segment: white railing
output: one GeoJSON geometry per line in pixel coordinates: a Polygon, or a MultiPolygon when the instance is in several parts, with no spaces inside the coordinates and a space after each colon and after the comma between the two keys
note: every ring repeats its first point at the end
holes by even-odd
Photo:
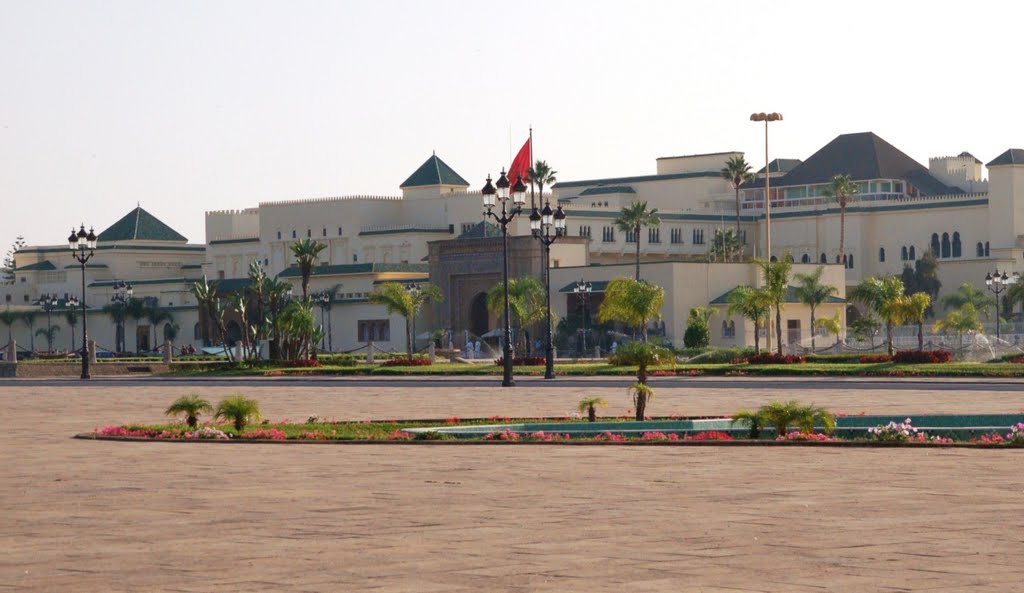
{"type": "MultiPolygon", "coordinates": [[[[911,203],[925,203],[966,201],[987,198],[988,193],[948,194],[944,195],[912,197],[900,194],[885,193],[881,194],[858,195],[852,196],[848,199],[848,206],[858,203],[881,203],[895,205],[911,203]]],[[[838,204],[834,198],[820,197],[789,199],[772,199],[771,204],[772,209],[805,208],[824,205],[830,206],[838,204]]],[[[742,204],[742,210],[762,210],[764,205],[764,199],[745,200],[742,204]]]]}

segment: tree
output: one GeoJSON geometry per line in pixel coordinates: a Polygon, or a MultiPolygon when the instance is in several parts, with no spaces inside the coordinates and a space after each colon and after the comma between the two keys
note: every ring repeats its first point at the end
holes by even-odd
{"type": "Polygon", "coordinates": [[[795,296],[802,303],[808,306],[810,310],[811,340],[811,347],[812,351],[816,349],[815,333],[813,330],[816,326],[816,308],[827,301],[838,293],[838,289],[833,286],[824,284],[820,281],[824,271],[824,266],[819,266],[814,272],[807,274],[799,273],[795,275],[798,284],[795,289],[795,296]]]}
{"type": "Polygon", "coordinates": [[[839,255],[840,261],[845,262],[845,216],[848,199],[857,193],[857,186],[851,179],[850,175],[835,175],[828,186],[823,189],[822,195],[829,198],[835,199],[840,208],[840,226],[839,255]]]}
{"type": "MultiPolygon", "coordinates": [[[[527,170],[528,181],[532,186],[536,186],[537,194],[540,199],[543,199],[543,187],[546,185],[550,186],[556,182],[557,171],[553,170],[544,160],[537,160],[533,166],[527,170]]],[[[540,207],[539,203],[534,201],[534,197],[531,192],[531,207],[540,207]]],[[[516,180],[509,180],[514,184],[516,180]]]]}
{"type": "Polygon", "coordinates": [[[254,329],[254,340],[258,346],[260,340],[265,338],[267,329],[266,308],[266,303],[268,283],[268,277],[259,260],[254,260],[249,264],[248,273],[249,283],[246,290],[255,305],[255,310],[252,322],[254,329]]]}
{"type": "Polygon", "coordinates": [[[290,246],[292,252],[296,259],[301,275],[301,284],[303,299],[308,298],[308,285],[312,270],[322,251],[327,248],[327,245],[311,239],[303,239],[296,242],[290,246]]]}
{"type": "Polygon", "coordinates": [[[918,328],[918,350],[923,350],[924,346],[923,335],[923,325],[925,317],[931,303],[931,298],[927,293],[921,292],[903,296],[898,303],[900,318],[907,322],[916,324],[918,328]]]}
{"type": "Polygon", "coordinates": [[[53,353],[53,342],[55,341],[56,335],[60,331],[60,327],[56,325],[52,325],[45,328],[41,328],[35,331],[35,335],[44,337],[47,343],[47,353],[53,353]]]}
{"type": "Polygon", "coordinates": [[[731,229],[716,229],[707,255],[709,261],[721,261],[726,262],[736,258],[742,250],[739,236],[731,229]]]}
{"type": "Polygon", "coordinates": [[[204,274],[203,281],[193,283],[191,291],[197,302],[204,345],[209,345],[212,331],[210,326],[215,326],[223,343],[223,350],[229,361],[233,361],[233,356],[227,346],[227,334],[224,319],[224,311],[217,291],[218,281],[208,282],[204,274]]]}
{"type": "Polygon", "coordinates": [[[291,301],[284,308],[276,320],[276,332],[281,343],[279,353],[284,358],[290,360],[310,358],[310,346],[317,328],[312,302],[308,299],[291,301]]]}
{"type": "MultiPolygon", "coordinates": [[[[516,332],[515,342],[524,354],[529,350],[525,331],[530,327],[542,322],[546,315],[546,294],[544,286],[537,278],[531,277],[509,279],[509,302],[510,324],[516,332]]],[[[486,299],[486,305],[489,312],[499,318],[504,315],[504,283],[498,283],[488,293],[486,299]]]]}
{"type": "Polygon", "coordinates": [[[753,322],[755,333],[754,337],[756,354],[760,354],[759,339],[759,331],[763,323],[767,322],[771,311],[771,297],[765,289],[757,289],[747,286],[739,286],[729,294],[729,300],[728,315],[739,315],[753,322]]]}
{"type": "Polygon", "coordinates": [[[933,330],[944,334],[955,333],[959,341],[959,347],[963,348],[963,334],[970,331],[982,332],[983,328],[978,318],[978,314],[973,304],[969,303],[964,303],[960,308],[950,311],[945,318],[937,321],[934,325],[933,330]]]}
{"type": "Polygon", "coordinates": [[[941,306],[947,310],[958,309],[967,304],[971,304],[974,308],[986,321],[990,320],[990,313],[995,306],[995,298],[984,290],[975,287],[971,284],[966,282],[960,285],[956,292],[946,295],[940,299],[941,306]]]}
{"type": "Polygon", "coordinates": [[[607,408],[608,404],[607,401],[599,397],[582,399],[577,406],[580,413],[588,413],[588,422],[596,422],[597,417],[596,412],[597,407],[607,408]]]}
{"type": "Polygon", "coordinates": [[[633,232],[636,240],[636,269],[635,280],[640,281],[640,247],[641,241],[640,232],[643,227],[660,225],[660,220],[657,208],[648,209],[647,201],[638,201],[621,209],[619,217],[613,222],[619,230],[625,233],[633,232]]]}
{"type": "Polygon", "coordinates": [[[782,335],[781,312],[786,294],[792,265],[788,258],[784,257],[780,260],[775,262],[762,259],[755,259],[754,263],[760,269],[764,284],[763,288],[775,310],[776,322],[777,354],[782,355],[782,335]]]}
{"type": "Polygon", "coordinates": [[[901,323],[904,310],[901,306],[901,300],[904,295],[903,283],[899,277],[892,276],[882,279],[872,277],[864,280],[849,293],[850,298],[863,304],[879,316],[886,327],[886,334],[887,352],[891,357],[894,353],[892,334],[893,327],[901,323]]]}
{"type": "Polygon", "coordinates": [[[30,348],[32,352],[36,351],[34,344],[35,328],[36,313],[30,311],[28,312],[23,312],[20,316],[20,318],[26,326],[28,326],[30,333],[30,348]]]}
{"type": "Polygon", "coordinates": [[[12,327],[19,317],[17,313],[12,311],[8,308],[3,311],[0,311],[0,322],[7,326],[7,335],[8,333],[7,344],[9,344],[12,340],[12,327]]]}
{"type": "Polygon", "coordinates": [[[1003,308],[1002,315],[1008,319],[1013,317],[1015,306],[1019,303],[1024,305],[1024,282],[1016,281],[1007,290],[1003,298],[1003,308]]]}
{"type": "Polygon", "coordinates": [[[15,254],[25,246],[25,238],[19,235],[11,246],[6,254],[0,267],[0,284],[13,284],[15,280],[15,275],[14,271],[16,267],[15,254]]]}
{"type": "Polygon", "coordinates": [[[77,348],[76,333],[76,328],[79,321],[79,312],[77,308],[73,307],[69,307],[64,312],[64,318],[71,330],[71,346],[68,351],[73,351],[77,348]]]}
{"type": "Polygon", "coordinates": [[[232,422],[236,431],[241,432],[244,428],[246,424],[257,422],[262,418],[258,403],[254,400],[238,395],[234,395],[226,398],[219,403],[215,411],[215,418],[227,420],[232,422]]]}
{"type": "Polygon", "coordinates": [[[385,305],[388,314],[399,314],[405,318],[406,332],[406,348],[408,357],[412,359],[414,352],[414,327],[413,322],[424,304],[431,300],[438,302],[444,299],[440,288],[430,282],[419,286],[419,290],[409,290],[406,286],[396,282],[385,282],[378,286],[374,293],[369,296],[369,302],[385,305]]]}
{"type": "Polygon", "coordinates": [[[214,410],[210,403],[197,395],[190,395],[178,398],[166,409],[165,414],[172,417],[184,415],[188,426],[192,428],[196,427],[198,423],[198,418],[203,412],[212,413],[214,410]]]}
{"type": "MultiPolygon", "coordinates": [[[[726,166],[721,171],[721,175],[733,188],[735,192],[735,209],[736,213],[735,228],[735,237],[738,239],[741,235],[740,221],[741,219],[741,213],[740,190],[741,186],[751,184],[756,181],[756,177],[751,171],[751,166],[746,162],[744,156],[733,156],[726,162],[726,166]]],[[[766,175],[771,172],[766,171],[766,175]]]]}
{"type": "Polygon", "coordinates": [[[857,319],[850,323],[850,328],[858,339],[863,340],[866,338],[870,340],[872,351],[874,348],[874,337],[882,324],[872,315],[868,314],[857,319]]]}
{"type": "Polygon", "coordinates": [[[837,310],[832,318],[827,318],[817,319],[813,327],[823,329],[829,334],[835,336],[835,346],[838,351],[842,329],[840,311],[837,310]]]}
{"type": "Polygon", "coordinates": [[[602,324],[611,321],[617,321],[640,330],[642,341],[646,343],[648,338],[647,326],[649,322],[660,317],[660,312],[664,302],[664,288],[642,281],[621,277],[612,280],[605,289],[605,297],[598,310],[597,321],[602,324]]]}
{"type": "Polygon", "coordinates": [[[684,334],[684,345],[688,348],[707,348],[710,344],[710,334],[709,321],[711,316],[717,313],[717,310],[709,307],[692,307],[688,314],[687,328],[684,334]]]}
{"type": "Polygon", "coordinates": [[[825,433],[830,433],[834,431],[836,425],[834,415],[826,409],[818,406],[801,404],[794,400],[785,403],[774,401],[761,407],[756,413],[745,410],[741,410],[732,415],[732,424],[744,422],[749,426],[751,438],[758,438],[764,426],[773,426],[777,438],[786,436],[789,426],[795,426],[804,434],[811,434],[817,425],[821,425],[825,433]]]}
{"type": "Polygon", "coordinates": [[[157,333],[158,326],[163,323],[169,323],[173,321],[173,315],[168,309],[160,307],[156,301],[145,301],[142,311],[142,315],[150,324],[152,328],[153,344],[155,350],[162,346],[162,340],[158,342],[163,336],[157,333]]]}
{"type": "Polygon", "coordinates": [[[646,418],[646,405],[654,396],[654,390],[647,385],[649,367],[668,361],[675,363],[675,359],[671,350],[644,342],[632,341],[619,346],[616,351],[609,359],[610,364],[618,366],[637,366],[637,383],[630,386],[629,392],[633,397],[636,421],[642,421],[646,418]]]}

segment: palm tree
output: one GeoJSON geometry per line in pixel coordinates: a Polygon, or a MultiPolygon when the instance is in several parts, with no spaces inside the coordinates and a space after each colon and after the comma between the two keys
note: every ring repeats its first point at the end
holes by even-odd
{"type": "MultiPolygon", "coordinates": [[[[751,166],[745,160],[744,156],[734,156],[727,161],[725,166],[721,171],[722,177],[729,182],[735,192],[735,206],[736,210],[735,235],[738,239],[741,235],[740,223],[741,213],[740,190],[741,186],[753,183],[757,178],[751,171],[751,166]]],[[[770,173],[766,170],[766,175],[770,173]]]]}
{"type": "MultiPolygon", "coordinates": [[[[774,401],[761,407],[757,413],[759,426],[770,425],[775,429],[776,437],[786,436],[789,426],[796,426],[805,434],[813,433],[815,426],[821,424],[825,433],[831,433],[835,427],[835,417],[826,409],[812,405],[804,405],[794,400],[785,403],[774,401]]],[[[737,413],[734,418],[739,416],[741,420],[753,420],[737,413]]]]}
{"type": "Polygon", "coordinates": [[[254,338],[257,344],[265,337],[266,325],[266,311],[267,281],[268,277],[259,260],[255,260],[250,263],[248,270],[248,275],[249,283],[246,290],[255,303],[255,318],[253,324],[255,331],[254,338]]]}
{"type": "Polygon", "coordinates": [[[3,311],[0,311],[0,322],[7,326],[8,334],[8,338],[7,343],[9,344],[12,340],[12,327],[19,317],[18,313],[11,311],[9,308],[3,311]]]}
{"type": "Polygon", "coordinates": [[[931,303],[931,297],[926,293],[922,292],[918,292],[911,295],[904,295],[897,306],[900,308],[900,318],[907,322],[915,323],[918,328],[918,350],[923,350],[924,345],[923,336],[923,325],[926,314],[931,303]]]}
{"type": "Polygon", "coordinates": [[[970,283],[965,282],[959,286],[956,292],[946,295],[940,299],[940,303],[944,308],[948,310],[961,308],[964,304],[971,304],[979,314],[984,317],[986,321],[990,319],[990,312],[995,306],[996,302],[994,297],[986,293],[986,291],[975,287],[970,283]]]}
{"type": "Polygon", "coordinates": [[[279,352],[280,356],[287,359],[294,360],[310,357],[310,345],[317,328],[312,302],[307,300],[295,300],[288,303],[277,317],[275,322],[276,334],[281,343],[279,352]]]}
{"type": "Polygon", "coordinates": [[[816,350],[816,345],[814,328],[816,327],[816,308],[827,301],[838,293],[838,289],[834,286],[823,284],[821,278],[825,267],[819,266],[813,273],[806,274],[799,273],[794,276],[799,284],[795,288],[796,299],[810,308],[811,344],[812,351],[816,350]]]}
{"type": "Polygon", "coordinates": [[[904,296],[904,287],[901,279],[895,275],[884,279],[880,279],[872,277],[864,280],[848,294],[851,299],[862,303],[878,315],[885,324],[886,331],[887,352],[891,357],[894,353],[892,334],[893,327],[901,323],[904,309],[901,305],[901,300],[904,296]]]}
{"type": "Polygon", "coordinates": [[[949,312],[945,318],[935,322],[933,330],[937,332],[948,333],[955,333],[958,337],[959,343],[959,347],[963,348],[963,334],[969,331],[975,331],[980,332],[984,329],[978,318],[978,314],[973,304],[967,302],[958,309],[949,312]]]}
{"type": "Polygon", "coordinates": [[[642,340],[645,344],[648,339],[647,327],[650,321],[659,318],[665,295],[662,287],[642,281],[620,277],[609,282],[605,292],[605,297],[598,310],[597,321],[601,323],[617,321],[638,329],[642,340]]]}
{"type": "Polygon", "coordinates": [[[197,395],[191,395],[178,398],[166,409],[165,414],[172,417],[182,415],[184,415],[188,426],[192,428],[196,427],[198,423],[198,418],[203,412],[210,413],[214,411],[210,403],[197,395]]]}
{"type": "Polygon", "coordinates": [[[750,439],[758,439],[766,423],[766,418],[760,411],[754,412],[745,409],[741,409],[732,415],[729,423],[734,426],[739,423],[744,423],[748,426],[750,439]]]}
{"type": "Polygon", "coordinates": [[[771,297],[764,289],[757,289],[747,286],[740,286],[729,293],[729,306],[727,311],[729,315],[739,315],[753,322],[755,331],[754,337],[756,354],[760,354],[759,337],[759,331],[763,323],[768,320],[771,308],[771,297]]]}
{"type": "Polygon", "coordinates": [[[827,318],[817,319],[814,327],[824,329],[829,335],[834,335],[836,340],[834,346],[837,352],[840,341],[840,336],[842,332],[842,324],[839,310],[836,310],[833,317],[827,318]]]}
{"type": "Polygon", "coordinates": [[[36,312],[25,312],[20,315],[20,319],[29,327],[30,333],[30,348],[32,352],[35,352],[34,342],[34,338],[36,334],[34,326],[35,324],[36,312]]]}
{"type": "Polygon", "coordinates": [[[155,301],[150,301],[145,303],[142,313],[143,317],[150,323],[152,330],[153,350],[161,349],[163,345],[161,340],[162,334],[157,333],[158,326],[163,323],[169,323],[173,321],[173,316],[171,312],[165,308],[160,307],[155,301]]]}
{"type": "MultiPolygon", "coordinates": [[[[509,279],[509,300],[510,324],[517,332],[516,342],[523,346],[524,354],[528,348],[526,337],[526,329],[544,321],[546,315],[544,286],[537,278],[531,277],[509,279]]],[[[504,283],[498,283],[487,293],[486,304],[488,311],[492,314],[500,317],[504,312],[504,283]]]]}
{"type": "Polygon", "coordinates": [[[56,335],[60,331],[60,327],[56,325],[52,325],[45,328],[36,329],[35,335],[45,337],[47,344],[47,353],[53,353],[53,345],[56,335]]]}
{"type": "Polygon", "coordinates": [[[257,402],[239,395],[234,395],[226,398],[219,403],[215,411],[215,418],[220,419],[228,420],[232,422],[236,431],[241,432],[244,428],[246,424],[257,422],[261,419],[261,413],[257,402]]]}
{"type": "Polygon", "coordinates": [[[208,282],[205,274],[202,281],[193,283],[191,291],[197,302],[204,344],[209,345],[212,332],[210,325],[215,325],[223,344],[224,353],[230,361],[233,357],[227,346],[227,334],[224,319],[224,311],[217,290],[218,285],[217,281],[208,282]]]}
{"type": "Polygon", "coordinates": [[[65,310],[64,315],[65,320],[71,329],[71,346],[68,351],[74,351],[77,343],[75,335],[76,331],[76,327],[79,321],[79,313],[77,309],[78,308],[70,307],[65,310]]]}
{"type": "Polygon", "coordinates": [[[301,284],[303,299],[306,299],[308,295],[308,285],[312,270],[322,251],[327,248],[327,245],[311,239],[303,239],[296,242],[290,246],[291,250],[295,257],[301,273],[301,284]]]}
{"type": "Polygon", "coordinates": [[[634,232],[636,247],[636,269],[635,280],[640,281],[640,245],[641,241],[640,232],[643,227],[660,225],[657,208],[648,209],[647,201],[638,201],[629,206],[623,207],[618,218],[614,222],[617,228],[624,233],[634,232]]]}
{"type": "Polygon", "coordinates": [[[775,310],[776,322],[777,354],[782,356],[782,337],[781,312],[786,295],[792,264],[787,257],[783,257],[782,259],[774,262],[768,260],[758,259],[753,260],[755,265],[760,269],[764,284],[763,288],[772,306],[775,310]]]}
{"type": "Polygon", "coordinates": [[[649,367],[666,362],[674,363],[675,357],[671,350],[644,342],[632,341],[619,346],[609,362],[617,366],[637,366],[637,382],[629,387],[629,392],[633,398],[636,421],[643,421],[646,417],[646,405],[654,396],[654,390],[647,384],[649,367]]]}
{"type": "Polygon", "coordinates": [[[725,262],[729,261],[742,252],[742,246],[738,235],[731,229],[716,229],[714,235],[711,246],[708,252],[708,257],[709,261],[718,261],[721,257],[721,261],[725,262]]]}
{"type": "Polygon", "coordinates": [[[411,359],[414,353],[414,321],[424,304],[432,298],[436,303],[444,299],[440,288],[433,284],[429,283],[424,284],[413,290],[402,284],[395,282],[386,282],[379,285],[375,291],[369,297],[369,303],[385,305],[388,314],[399,314],[405,318],[406,326],[406,346],[407,356],[411,359]]]}
{"type": "Polygon", "coordinates": [[[577,406],[580,413],[587,412],[589,422],[596,422],[596,407],[608,408],[608,404],[607,401],[599,397],[582,399],[577,406]]]}
{"type": "MultiPolygon", "coordinates": [[[[529,181],[532,186],[536,186],[539,199],[543,200],[543,187],[546,185],[550,186],[556,182],[557,171],[553,170],[544,160],[537,160],[533,166],[527,170],[527,175],[529,179],[524,181],[529,181]]],[[[538,207],[540,202],[535,202],[533,194],[531,192],[531,207],[538,207]]],[[[514,184],[516,180],[509,180],[514,184]]]]}
{"type": "Polygon", "coordinates": [[[851,179],[849,175],[835,175],[828,186],[823,189],[822,195],[836,200],[840,207],[840,229],[839,252],[840,261],[845,262],[845,213],[849,198],[858,192],[857,185],[851,179]]]}

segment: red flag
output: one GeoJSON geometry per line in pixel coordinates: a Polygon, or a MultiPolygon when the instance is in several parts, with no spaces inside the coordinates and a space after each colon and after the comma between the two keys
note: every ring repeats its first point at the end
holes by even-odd
{"type": "Polygon", "coordinates": [[[518,176],[521,176],[524,184],[528,184],[529,180],[527,171],[531,167],[532,149],[532,138],[526,141],[526,142],[517,154],[507,172],[507,177],[511,186],[515,185],[518,176]]]}

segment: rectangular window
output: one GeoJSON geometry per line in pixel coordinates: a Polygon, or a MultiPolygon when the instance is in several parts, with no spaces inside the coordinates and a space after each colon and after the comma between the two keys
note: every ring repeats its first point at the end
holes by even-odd
{"type": "Polygon", "coordinates": [[[463,222],[465,223],[461,223],[461,229],[460,233],[463,234],[467,233],[473,228],[474,224],[475,223],[467,223],[463,222]]]}
{"type": "Polygon", "coordinates": [[[292,237],[293,239],[297,238],[297,234],[296,230],[293,230],[292,233],[292,237]]]}
{"type": "Polygon", "coordinates": [[[704,229],[693,229],[692,234],[692,243],[697,245],[701,245],[705,243],[704,236],[704,229]]]}
{"type": "Polygon", "coordinates": [[[670,232],[670,239],[672,244],[683,244],[682,233],[682,229],[677,228],[673,228],[670,232]]]}
{"type": "Polygon", "coordinates": [[[361,342],[376,341],[390,341],[390,321],[386,319],[382,320],[358,320],[357,333],[358,331],[357,340],[361,342]]]}
{"type": "Polygon", "coordinates": [[[281,233],[281,231],[277,231],[277,239],[280,240],[282,238],[281,233]]]}
{"type": "Polygon", "coordinates": [[[660,229],[656,227],[648,229],[649,243],[660,243],[660,229]]]}
{"type": "Polygon", "coordinates": [[[606,243],[615,242],[615,236],[614,234],[615,228],[611,226],[605,226],[602,230],[602,241],[606,243]]]}
{"type": "Polygon", "coordinates": [[[626,235],[625,239],[626,243],[637,243],[637,235],[634,230],[626,231],[626,235]]]}
{"type": "Polygon", "coordinates": [[[307,229],[307,238],[311,238],[311,229],[307,229]]]}
{"type": "Polygon", "coordinates": [[[325,226],[322,230],[322,235],[323,237],[327,237],[327,230],[325,226]]]}
{"type": "Polygon", "coordinates": [[[339,226],[337,232],[338,236],[342,236],[343,232],[342,233],[342,228],[343,227],[339,226]]]}

